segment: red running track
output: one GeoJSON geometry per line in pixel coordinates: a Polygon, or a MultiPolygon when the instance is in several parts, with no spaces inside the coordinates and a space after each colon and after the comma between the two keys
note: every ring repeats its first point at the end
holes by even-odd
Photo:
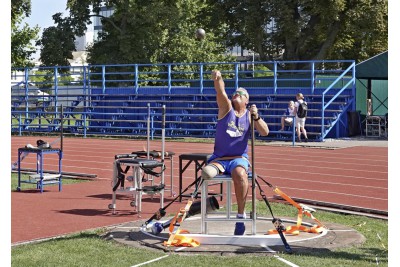
{"type": "MultiPolygon", "coordinates": [[[[146,149],[146,141],[106,139],[64,138],[64,156],[62,162],[64,172],[96,174],[98,178],[93,182],[69,185],[63,185],[63,189],[60,193],[57,186],[44,186],[45,191],[42,195],[38,190],[24,190],[20,192],[12,192],[12,243],[22,242],[127,222],[140,219],[130,206],[129,195],[118,195],[117,206],[118,214],[113,216],[107,205],[111,203],[112,166],[115,155],[146,149]]],[[[320,149],[303,147],[256,145],[255,152],[257,174],[279,188],[291,197],[308,199],[386,211],[388,210],[388,147],[353,147],[337,149],[320,149]]],[[[213,144],[199,143],[165,142],[165,150],[177,153],[174,157],[174,192],[178,193],[179,167],[179,154],[190,153],[212,153],[213,144]]],[[[12,162],[17,161],[17,150],[29,143],[34,145],[39,137],[12,137],[12,162]]],[[[159,207],[159,201],[156,195],[153,200],[145,196],[142,207],[142,219],[148,219],[159,207]]],[[[57,155],[45,155],[44,164],[46,170],[58,170],[57,155]]],[[[184,189],[194,180],[194,166],[192,165],[186,170],[183,180],[184,189]]],[[[36,157],[28,154],[20,167],[32,169],[36,167],[36,157]]],[[[185,204],[177,202],[168,207],[168,214],[178,211],[185,204]]],[[[150,150],[161,150],[161,141],[150,141],[150,150]]],[[[165,176],[166,186],[170,185],[169,161],[165,176]]],[[[169,203],[173,198],[167,190],[165,194],[165,204],[169,203]]],[[[275,194],[266,186],[262,188],[269,197],[275,194]]],[[[51,142],[57,137],[46,137],[46,141],[51,142]]],[[[249,193],[248,200],[252,199],[249,193]]]]}

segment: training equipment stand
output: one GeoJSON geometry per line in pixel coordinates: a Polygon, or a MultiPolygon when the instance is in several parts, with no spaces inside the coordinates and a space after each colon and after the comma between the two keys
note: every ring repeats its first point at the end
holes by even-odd
{"type": "Polygon", "coordinates": [[[137,155],[130,154],[128,157],[121,158],[117,154],[114,162],[113,171],[113,185],[112,203],[108,207],[112,210],[113,214],[116,214],[116,193],[133,193],[133,199],[129,204],[136,209],[140,218],[141,214],[141,206],[143,193],[152,195],[156,194],[160,194],[160,207],[163,208],[164,202],[164,178],[161,174],[164,170],[164,163],[154,160],[135,158],[137,155]],[[154,176],[147,180],[144,174],[161,177],[161,181],[159,185],[154,185],[154,176]],[[125,178],[125,174],[130,167],[132,167],[132,175],[125,178]],[[161,168],[161,172],[157,173],[153,170],[159,167],[161,168]],[[129,186],[125,186],[125,179],[132,184],[129,186]],[[127,166],[126,172],[122,172],[122,166],[127,166]],[[152,185],[144,185],[145,181],[150,181],[152,185]]]}
{"type": "MultiPolygon", "coordinates": [[[[150,151],[146,151],[142,150],[143,151],[135,151],[131,152],[131,154],[135,154],[139,158],[146,158],[154,160],[158,160],[162,158],[162,154],[161,156],[162,151],[158,151],[154,150],[150,151]]],[[[166,159],[170,160],[170,185],[169,187],[164,189],[166,191],[170,191],[170,194],[172,198],[175,194],[173,190],[173,163],[173,157],[175,153],[171,151],[167,151],[165,152],[164,153],[164,159],[166,159]]]]}
{"type": "Polygon", "coordinates": [[[62,189],[62,149],[44,148],[18,148],[18,184],[17,191],[21,191],[21,183],[36,184],[36,188],[39,189],[42,194],[44,185],[53,184],[59,184],[59,191],[63,190],[62,189]],[[26,155],[31,153],[36,154],[37,163],[36,164],[36,174],[30,175],[28,180],[21,180],[21,168],[22,154],[26,155]],[[48,174],[44,173],[43,166],[43,157],[47,154],[58,154],[58,173],[54,174],[48,174]]]}

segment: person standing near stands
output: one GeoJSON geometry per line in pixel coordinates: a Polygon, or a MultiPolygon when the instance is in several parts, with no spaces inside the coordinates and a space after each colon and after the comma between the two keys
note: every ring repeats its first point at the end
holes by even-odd
{"type": "Polygon", "coordinates": [[[304,100],[304,97],[302,93],[298,93],[296,96],[297,102],[296,100],[294,111],[296,115],[296,130],[298,138],[297,142],[302,142],[301,138],[301,134],[302,132],[305,138],[305,142],[309,142],[308,141],[307,133],[305,127],[305,123],[307,115],[307,104],[304,100]]]}
{"type": "Polygon", "coordinates": [[[293,117],[288,117],[291,116],[295,116],[294,109],[294,102],[289,100],[288,107],[285,111],[283,115],[285,116],[281,117],[281,129],[278,131],[284,131],[285,126],[291,126],[293,123],[293,117]]]}
{"type": "MultiPolygon", "coordinates": [[[[225,90],[225,85],[220,71],[214,70],[212,73],[212,78],[214,82],[214,87],[216,91],[216,97],[218,108],[218,118],[215,138],[214,151],[207,164],[202,170],[202,179],[211,179],[220,173],[231,174],[234,185],[238,208],[237,218],[246,218],[245,206],[248,189],[248,169],[250,165],[248,158],[248,141],[251,134],[251,116],[254,116],[254,125],[256,130],[263,136],[269,135],[269,129],[267,123],[260,117],[256,105],[251,105],[250,109],[246,109],[249,102],[249,94],[245,88],[238,88],[233,94],[230,100],[225,90]]],[[[243,235],[245,231],[245,227],[244,222],[236,222],[234,235],[243,235]]]]}

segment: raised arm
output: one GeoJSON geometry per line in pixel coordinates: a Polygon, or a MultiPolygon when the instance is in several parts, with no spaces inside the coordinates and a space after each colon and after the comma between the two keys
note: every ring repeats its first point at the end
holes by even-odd
{"type": "Polygon", "coordinates": [[[214,87],[216,91],[216,96],[218,108],[219,108],[218,113],[218,119],[219,119],[225,116],[231,108],[232,106],[231,102],[228,97],[225,90],[225,84],[222,78],[221,72],[217,70],[213,70],[212,73],[212,78],[214,82],[214,87]]]}

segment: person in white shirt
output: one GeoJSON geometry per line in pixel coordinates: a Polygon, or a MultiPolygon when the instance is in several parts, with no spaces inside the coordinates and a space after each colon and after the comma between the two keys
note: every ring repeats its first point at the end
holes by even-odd
{"type": "Polygon", "coordinates": [[[288,117],[291,116],[295,116],[294,109],[295,106],[293,101],[289,101],[288,106],[288,107],[285,111],[283,115],[285,116],[281,117],[281,129],[278,131],[284,131],[284,127],[287,126],[291,126],[293,122],[293,117],[288,117]]]}
{"type": "Polygon", "coordinates": [[[296,115],[296,133],[297,131],[298,142],[302,142],[301,137],[301,133],[303,134],[305,138],[305,142],[309,142],[308,141],[307,133],[305,129],[305,125],[306,117],[300,118],[298,116],[298,109],[300,104],[304,102],[304,97],[302,93],[298,93],[296,96],[297,101],[295,103],[295,109],[294,111],[296,115]]]}

